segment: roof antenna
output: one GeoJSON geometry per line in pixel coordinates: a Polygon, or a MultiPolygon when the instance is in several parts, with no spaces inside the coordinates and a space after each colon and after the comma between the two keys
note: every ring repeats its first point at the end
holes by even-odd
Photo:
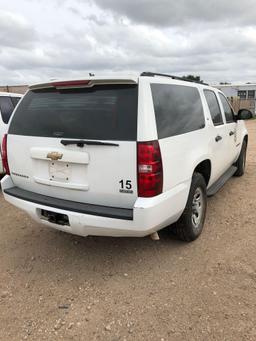
{"type": "Polygon", "coordinates": [[[93,73],[89,73],[90,78],[91,77],[96,75],[93,73]]]}

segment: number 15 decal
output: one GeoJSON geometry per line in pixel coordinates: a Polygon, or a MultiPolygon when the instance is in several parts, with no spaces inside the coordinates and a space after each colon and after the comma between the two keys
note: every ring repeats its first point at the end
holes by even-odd
{"type": "Polygon", "coordinates": [[[124,193],[131,193],[129,194],[133,193],[132,186],[132,181],[130,180],[121,180],[119,181],[120,187],[119,192],[124,193]]]}

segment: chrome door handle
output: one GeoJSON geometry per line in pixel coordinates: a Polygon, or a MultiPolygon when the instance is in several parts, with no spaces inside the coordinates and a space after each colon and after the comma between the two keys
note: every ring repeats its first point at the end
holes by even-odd
{"type": "Polygon", "coordinates": [[[215,138],[215,141],[218,142],[223,139],[222,138],[220,135],[219,136],[218,134],[215,138]]]}

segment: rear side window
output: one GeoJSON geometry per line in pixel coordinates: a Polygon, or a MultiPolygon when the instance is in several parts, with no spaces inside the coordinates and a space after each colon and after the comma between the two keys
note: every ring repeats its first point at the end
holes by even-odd
{"type": "Polygon", "coordinates": [[[223,120],[220,108],[216,95],[213,91],[209,90],[204,90],[205,97],[208,105],[211,116],[213,123],[215,126],[223,124],[223,120]]]}
{"type": "Polygon", "coordinates": [[[13,104],[10,97],[6,96],[1,96],[0,99],[0,106],[2,118],[3,122],[7,124],[8,123],[14,108],[13,104]]]}
{"type": "Polygon", "coordinates": [[[44,90],[30,91],[27,93],[18,107],[12,120],[9,131],[10,134],[33,136],[102,140],[112,140],[135,141],[137,138],[137,105],[138,89],[137,85],[97,85],[90,88],[67,90],[48,89],[44,90]]]}
{"type": "Polygon", "coordinates": [[[19,97],[11,97],[12,102],[14,107],[15,108],[21,98],[19,97]]]}
{"type": "Polygon", "coordinates": [[[154,105],[158,134],[158,138],[163,138],[182,134],[203,128],[205,125],[204,115],[200,95],[197,89],[193,87],[168,84],[151,84],[151,87],[154,105]]]}
{"type": "Polygon", "coordinates": [[[226,122],[229,123],[235,122],[234,121],[234,119],[233,112],[226,98],[220,93],[219,94],[219,95],[221,102],[223,106],[224,112],[226,118],[226,122]]]}

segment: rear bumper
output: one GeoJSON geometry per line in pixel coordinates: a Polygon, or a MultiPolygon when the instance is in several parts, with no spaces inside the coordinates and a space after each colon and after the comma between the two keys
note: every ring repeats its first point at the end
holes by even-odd
{"type": "Polygon", "coordinates": [[[87,214],[111,218],[129,220],[133,220],[133,209],[125,209],[112,207],[108,207],[99,205],[88,204],[55,198],[40,194],[28,191],[22,189],[17,187],[13,187],[5,190],[3,192],[9,196],[14,197],[20,199],[24,201],[49,207],[51,207],[54,209],[60,209],[65,211],[81,213],[82,214],[87,214]]]}
{"type": "Polygon", "coordinates": [[[70,233],[83,236],[93,235],[102,236],[113,236],[117,237],[124,236],[142,237],[159,230],[164,227],[177,221],[184,209],[189,191],[189,184],[180,184],[171,190],[153,198],[138,198],[132,210],[92,205],[81,204],[87,209],[82,211],[79,203],[76,204],[72,203],[75,209],[68,209],[67,203],[70,201],[51,198],[47,201],[47,197],[18,189],[14,185],[10,176],[5,176],[1,182],[4,197],[7,201],[25,211],[36,221],[54,228],[70,233]],[[52,223],[44,220],[41,214],[41,210],[45,210],[67,215],[69,219],[70,226],[64,226],[52,223]],[[93,209],[94,212],[88,210],[93,209]],[[54,202],[57,203],[54,207],[54,202]]]}

